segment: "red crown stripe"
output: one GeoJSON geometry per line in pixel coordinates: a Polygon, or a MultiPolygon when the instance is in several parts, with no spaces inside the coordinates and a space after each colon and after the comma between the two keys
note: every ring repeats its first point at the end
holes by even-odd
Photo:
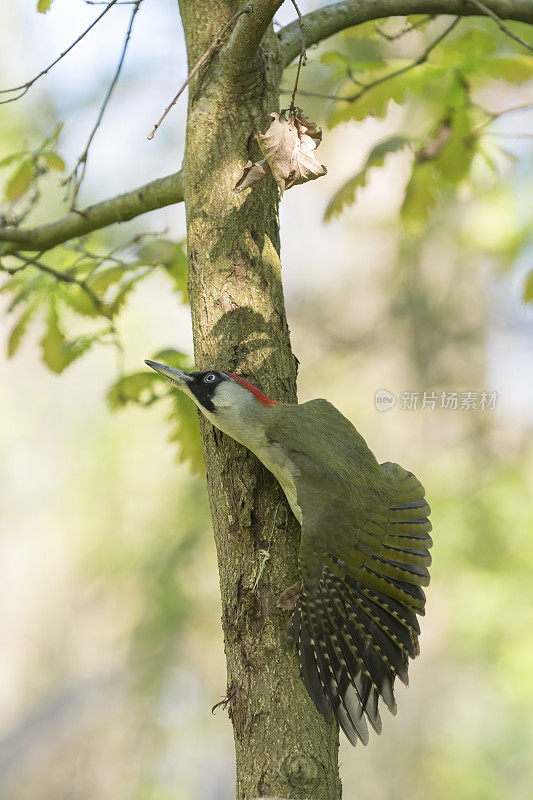
{"type": "Polygon", "coordinates": [[[246,389],[263,405],[267,407],[270,407],[278,404],[278,402],[267,396],[260,390],[248,381],[245,379],[235,374],[229,373],[225,373],[238,382],[242,386],[246,389]]]}

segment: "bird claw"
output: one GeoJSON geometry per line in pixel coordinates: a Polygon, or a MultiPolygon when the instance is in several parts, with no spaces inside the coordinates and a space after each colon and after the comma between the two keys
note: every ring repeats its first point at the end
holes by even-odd
{"type": "Polygon", "coordinates": [[[277,605],[284,610],[293,611],[296,605],[302,589],[302,581],[300,580],[285,590],[278,598],[277,605]]]}

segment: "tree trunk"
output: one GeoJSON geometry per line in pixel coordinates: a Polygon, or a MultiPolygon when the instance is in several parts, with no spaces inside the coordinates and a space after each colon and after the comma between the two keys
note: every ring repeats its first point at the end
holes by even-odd
{"type": "MultiPolygon", "coordinates": [[[[281,592],[297,580],[299,528],[276,481],[250,452],[202,421],[202,434],[215,541],[218,553],[227,672],[228,711],[233,724],[236,755],[238,800],[267,796],[336,800],[341,796],[337,762],[338,730],[319,716],[301,681],[295,645],[288,640],[288,615],[275,605],[281,592]]],[[[277,400],[296,402],[296,361],[291,351],[281,280],[276,186],[272,178],[245,194],[235,195],[231,192],[247,160],[247,142],[252,132],[267,127],[270,112],[278,109],[281,68],[277,39],[270,25],[251,64],[230,80],[221,68],[218,54],[190,87],[184,177],[189,266],[189,287],[197,368],[214,367],[246,375],[277,400]]],[[[194,65],[238,8],[234,0],[181,0],[180,4],[190,66],[194,65]]]]}

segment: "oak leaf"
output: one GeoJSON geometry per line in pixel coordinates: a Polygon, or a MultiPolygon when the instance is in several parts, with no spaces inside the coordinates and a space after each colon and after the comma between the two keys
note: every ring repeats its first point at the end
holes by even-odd
{"type": "Polygon", "coordinates": [[[321,142],[322,133],[315,123],[308,120],[300,109],[296,108],[286,117],[287,110],[270,113],[273,120],[265,134],[257,133],[256,138],[265,159],[258,162],[248,162],[241,176],[233,191],[238,193],[266,175],[272,174],[278,185],[281,196],[285,190],[326,174],[327,170],[315,157],[314,152],[321,142]]]}

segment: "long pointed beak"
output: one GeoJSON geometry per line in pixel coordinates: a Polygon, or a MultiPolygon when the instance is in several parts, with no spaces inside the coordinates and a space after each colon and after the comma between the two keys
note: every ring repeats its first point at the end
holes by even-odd
{"type": "Polygon", "coordinates": [[[167,379],[178,385],[184,386],[193,380],[192,376],[188,373],[182,370],[173,367],[149,360],[145,360],[146,364],[167,379]]]}

